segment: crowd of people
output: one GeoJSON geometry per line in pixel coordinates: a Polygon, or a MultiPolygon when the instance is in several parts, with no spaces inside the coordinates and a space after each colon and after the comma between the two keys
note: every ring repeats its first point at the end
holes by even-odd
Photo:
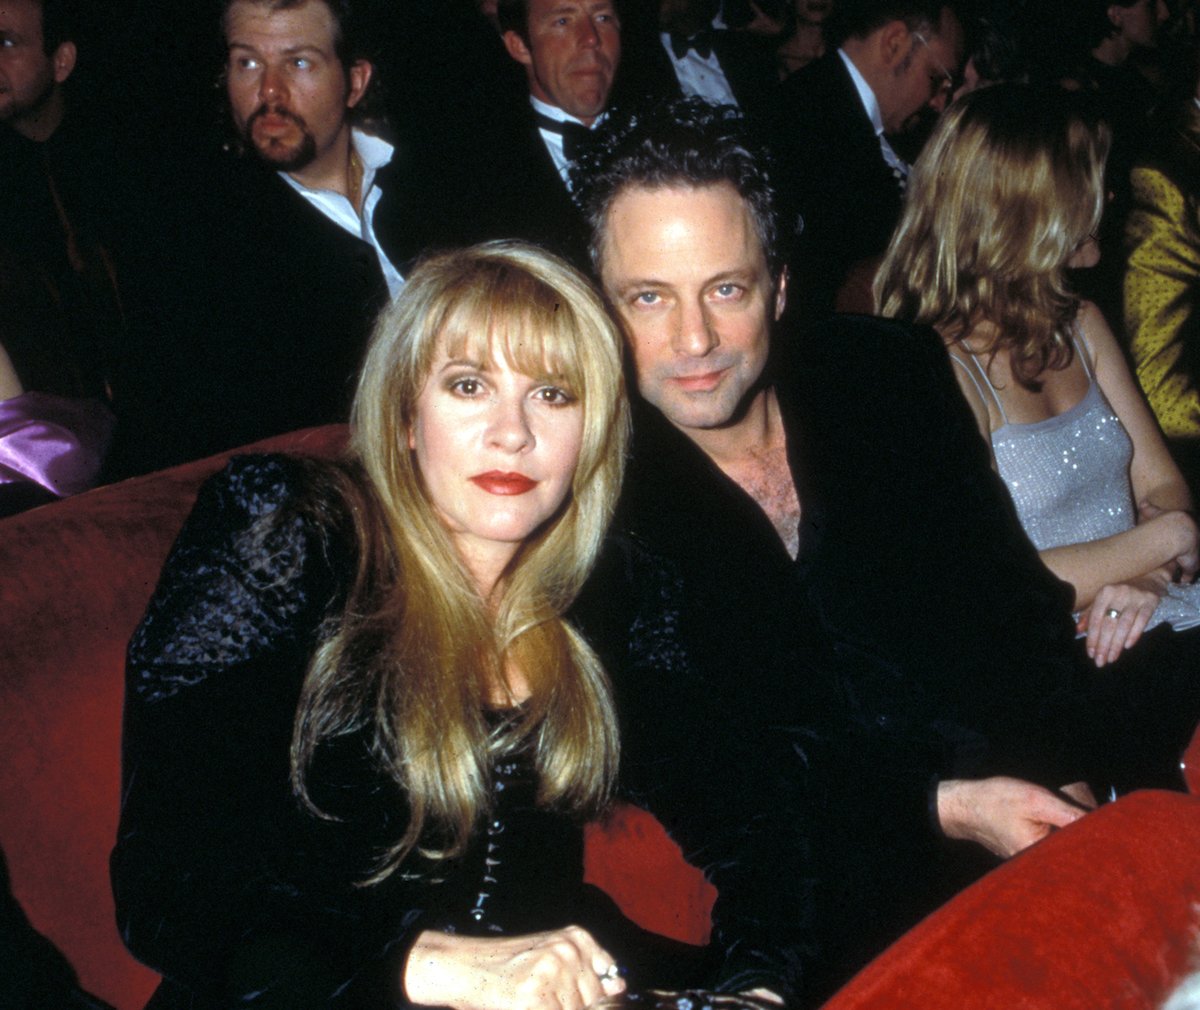
{"type": "Polygon", "coordinates": [[[1200,250],[1195,23],[1191,4],[918,0],[652,1],[538,0],[361,6],[361,0],[230,0],[154,25],[155,59],[109,79],[62,0],[0,0],[0,194],[18,227],[0,236],[0,383],[7,510],[315,424],[350,421],[351,446],[342,461],[242,456],[204,487],[129,650],[121,827],[111,869],[123,939],[165,978],[152,1006],[580,1008],[633,988],[709,988],[813,1007],[901,933],[979,874],[1127,789],[1180,786],[1178,757],[1200,719],[1198,543],[1189,437],[1200,439],[1192,313],[1200,250]],[[581,823],[619,795],[651,809],[719,890],[709,947],[691,948],[639,930],[581,878],[581,823]],[[124,89],[168,88],[169,108],[103,115],[113,79],[124,89]],[[93,93],[71,87],[92,58],[93,93]]]}

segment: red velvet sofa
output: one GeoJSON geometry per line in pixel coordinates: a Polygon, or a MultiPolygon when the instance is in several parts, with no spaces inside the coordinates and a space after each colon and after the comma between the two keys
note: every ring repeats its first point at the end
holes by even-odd
{"type": "MultiPolygon", "coordinates": [[[[155,986],[155,976],[125,953],[115,927],[106,863],[116,829],[124,647],[156,582],[158,570],[202,479],[224,462],[215,458],[102,489],[0,522],[0,848],[9,865],[13,894],[33,924],[69,958],[83,987],[123,1010],[141,1007],[155,986]]],[[[1145,792],[1110,805],[1006,864],[910,932],[866,969],[828,1004],[830,1010],[871,1007],[1152,1008],[1195,960],[1200,901],[1200,800],[1184,795],[1145,792]]],[[[648,814],[622,807],[608,822],[588,829],[588,877],[608,891],[631,916],[647,927],[693,943],[705,940],[714,893],[648,814]]],[[[326,455],[339,450],[345,429],[323,427],[271,440],[262,446],[326,455]]],[[[1193,791],[1200,780],[1200,746],[1188,751],[1193,791]]]]}

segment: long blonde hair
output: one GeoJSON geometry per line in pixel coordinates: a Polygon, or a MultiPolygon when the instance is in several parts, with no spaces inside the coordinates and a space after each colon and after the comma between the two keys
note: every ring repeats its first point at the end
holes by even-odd
{"type": "Polygon", "coordinates": [[[982,321],[995,325],[996,335],[987,351],[1008,347],[1016,380],[1032,388],[1045,368],[1062,368],[1072,360],[1068,329],[1078,310],[1079,300],[1068,288],[1064,273],[1070,255],[1097,232],[1105,202],[1104,165],[1110,145],[1107,127],[1087,122],[1063,93],[1019,84],[999,84],[974,91],[952,105],[942,117],[910,175],[902,218],[874,282],[876,309],[882,315],[935,325],[951,340],[962,340],[982,321]]]}
{"type": "Polygon", "coordinates": [[[292,780],[298,795],[318,814],[304,778],[321,742],[366,727],[376,761],[407,795],[410,814],[407,830],[384,854],[370,883],[384,879],[415,847],[432,860],[461,854],[489,803],[489,770],[495,757],[531,744],[539,777],[539,801],[587,814],[601,808],[609,796],[619,755],[616,722],[607,678],[595,653],[563,618],[594,563],[619,492],[629,431],[618,331],[590,283],[563,261],[535,247],[518,242],[494,242],[430,258],[413,272],[401,294],[376,324],[353,406],[351,454],[365,476],[365,487],[345,489],[355,514],[359,554],[357,574],[334,632],[324,639],[311,663],[299,705],[292,746],[292,780]],[[408,440],[417,400],[440,346],[482,362],[502,358],[529,375],[552,374],[580,401],[583,417],[582,447],[569,495],[558,513],[523,545],[502,578],[500,600],[485,604],[427,497],[408,440]],[[532,693],[513,719],[489,726],[485,712],[510,663],[522,672],[532,693]]]}

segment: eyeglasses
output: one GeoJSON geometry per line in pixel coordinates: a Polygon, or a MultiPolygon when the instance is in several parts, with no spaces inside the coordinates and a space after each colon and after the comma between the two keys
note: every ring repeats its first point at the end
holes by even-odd
{"type": "Polygon", "coordinates": [[[930,73],[931,99],[943,95],[950,96],[957,88],[958,83],[955,76],[939,61],[933,55],[929,39],[922,33],[914,30],[910,33],[914,39],[925,47],[929,55],[929,59],[937,73],[930,73]]]}

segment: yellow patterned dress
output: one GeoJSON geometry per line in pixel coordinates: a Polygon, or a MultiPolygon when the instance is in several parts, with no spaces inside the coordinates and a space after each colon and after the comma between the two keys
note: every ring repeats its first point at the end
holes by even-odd
{"type": "Polygon", "coordinates": [[[1137,377],[1167,437],[1173,441],[1200,441],[1200,100],[1190,100],[1169,125],[1156,144],[1131,172],[1133,204],[1126,226],[1127,267],[1124,280],[1125,321],[1137,377]]]}

